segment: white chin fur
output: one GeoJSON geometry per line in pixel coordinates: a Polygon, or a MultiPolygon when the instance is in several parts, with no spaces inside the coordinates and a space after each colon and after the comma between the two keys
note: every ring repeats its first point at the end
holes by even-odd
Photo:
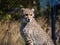
{"type": "MultiPolygon", "coordinates": [[[[23,18],[22,23],[29,23],[24,19],[23,18]]],[[[32,20],[33,19],[30,19],[30,23],[32,20]]]]}
{"type": "Polygon", "coordinates": [[[32,20],[33,19],[30,19],[30,23],[32,20]]]}

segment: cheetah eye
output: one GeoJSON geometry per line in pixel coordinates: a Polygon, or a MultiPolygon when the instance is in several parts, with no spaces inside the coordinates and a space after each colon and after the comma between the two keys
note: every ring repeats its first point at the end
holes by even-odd
{"type": "Polygon", "coordinates": [[[29,15],[32,16],[32,14],[29,15]]]}
{"type": "Polygon", "coordinates": [[[28,16],[28,14],[24,14],[27,16],[28,16]]]}

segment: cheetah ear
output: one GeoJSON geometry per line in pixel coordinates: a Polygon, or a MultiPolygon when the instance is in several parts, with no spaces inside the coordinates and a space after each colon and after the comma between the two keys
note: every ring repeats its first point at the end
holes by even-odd
{"type": "Polygon", "coordinates": [[[20,11],[20,15],[22,15],[24,10],[25,10],[25,8],[21,8],[20,11]]]}
{"type": "Polygon", "coordinates": [[[34,9],[32,8],[33,13],[34,11],[34,9]]]}
{"type": "Polygon", "coordinates": [[[21,11],[26,10],[23,8],[21,8],[21,11]]]}
{"type": "Polygon", "coordinates": [[[25,9],[26,8],[21,8],[20,12],[22,13],[25,9]]]}

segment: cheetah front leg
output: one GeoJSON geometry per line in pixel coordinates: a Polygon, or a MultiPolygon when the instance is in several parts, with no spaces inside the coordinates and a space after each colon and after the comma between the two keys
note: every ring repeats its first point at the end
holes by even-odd
{"type": "Polygon", "coordinates": [[[30,34],[31,33],[24,32],[25,38],[25,45],[34,45],[34,43],[32,38],[30,34]]]}
{"type": "Polygon", "coordinates": [[[26,41],[25,45],[34,45],[32,41],[31,40],[27,40],[29,41],[26,41]]]}

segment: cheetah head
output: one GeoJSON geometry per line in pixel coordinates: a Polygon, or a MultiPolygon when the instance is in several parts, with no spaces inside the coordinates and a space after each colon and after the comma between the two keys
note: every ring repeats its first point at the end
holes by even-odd
{"type": "Polygon", "coordinates": [[[31,22],[34,16],[34,9],[24,8],[22,8],[21,11],[21,20],[24,24],[25,23],[31,22]]]}

